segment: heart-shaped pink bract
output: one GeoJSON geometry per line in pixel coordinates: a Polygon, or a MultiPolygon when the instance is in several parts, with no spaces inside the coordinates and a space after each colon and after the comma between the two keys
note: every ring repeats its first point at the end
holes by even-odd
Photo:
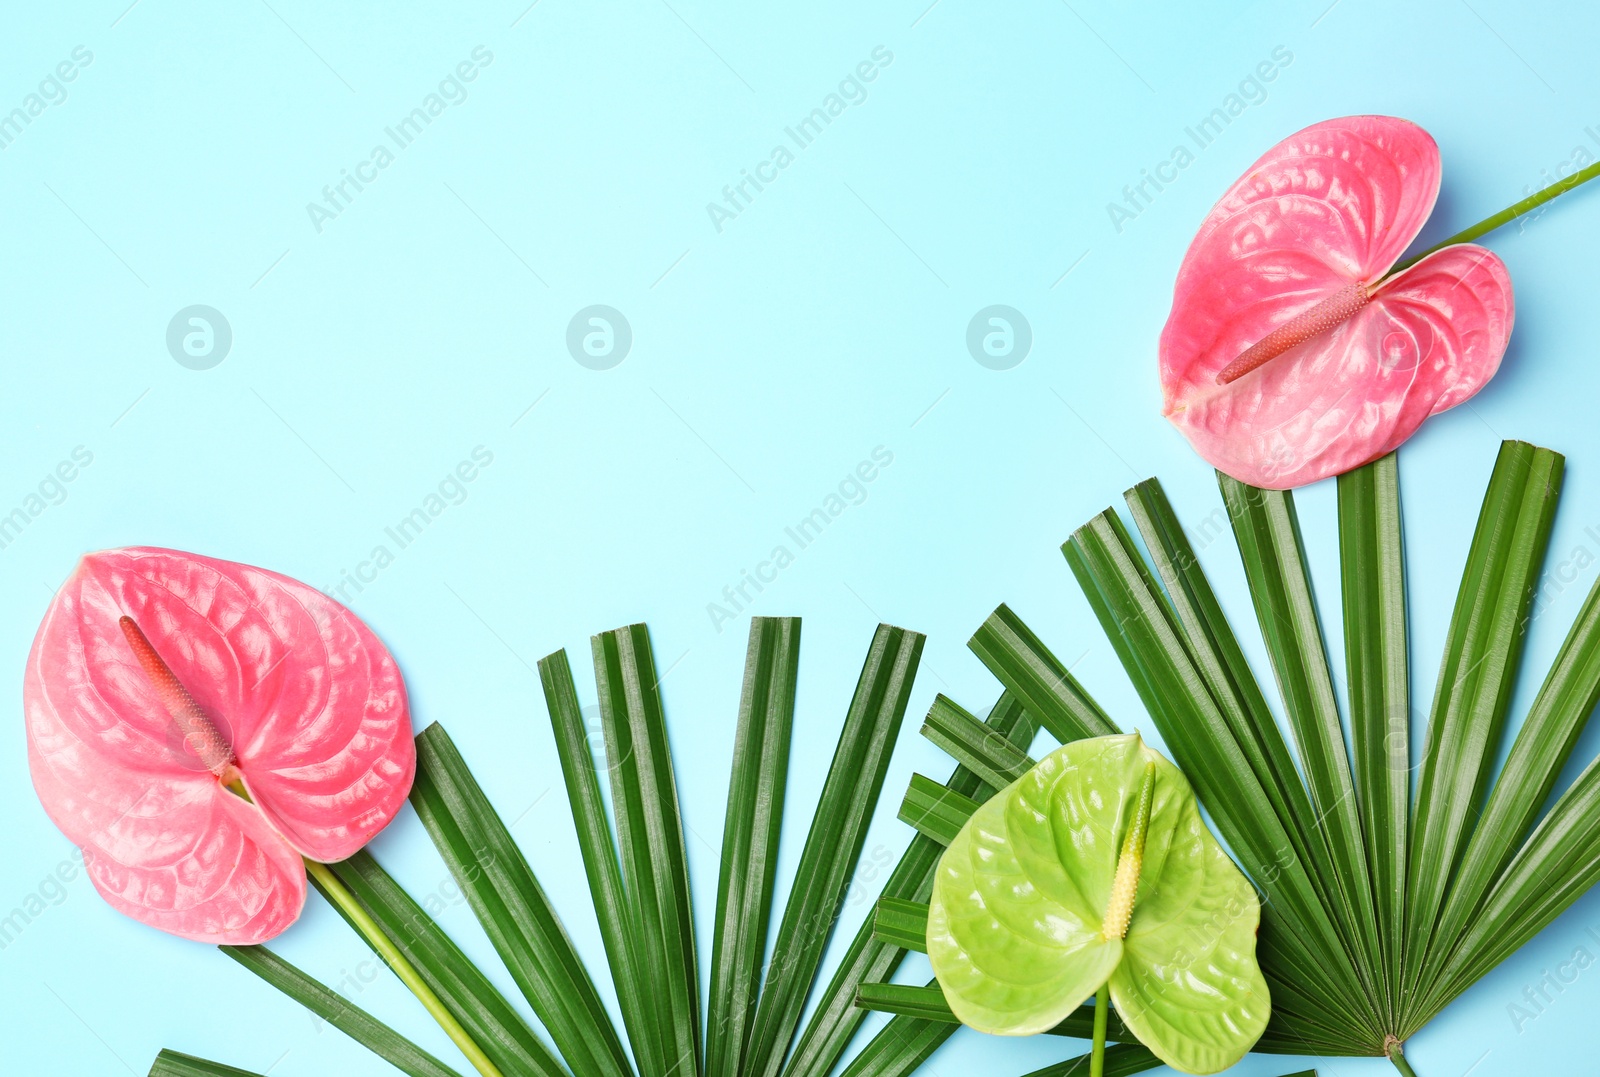
{"type": "Polygon", "coordinates": [[[326,863],[353,855],[395,816],[409,792],[416,764],[406,694],[396,662],[376,637],[352,612],[313,588],[263,569],[165,549],[129,548],[86,555],[55,597],[36,636],[25,675],[24,699],[32,780],[50,819],[83,850],[88,875],[111,906],[144,923],[198,941],[246,945],[273,938],[297,919],[307,894],[303,856],[326,863]],[[242,779],[249,801],[226,787],[242,779]]]}
{"type": "Polygon", "coordinates": [[[1286,489],[1349,470],[1397,448],[1430,416],[1469,399],[1496,372],[1508,341],[1514,312],[1510,279],[1501,260],[1484,248],[1465,244],[1449,247],[1384,280],[1432,211],[1440,183],[1440,159],[1433,138],[1412,122],[1391,117],[1357,116],[1316,123],[1274,146],[1229,189],[1205,219],[1178,272],[1172,311],[1159,342],[1165,413],[1204,458],[1221,471],[1255,486],[1286,489]],[[1277,329],[1276,341],[1300,341],[1226,385],[1217,380],[1251,363],[1236,363],[1277,329]]]}

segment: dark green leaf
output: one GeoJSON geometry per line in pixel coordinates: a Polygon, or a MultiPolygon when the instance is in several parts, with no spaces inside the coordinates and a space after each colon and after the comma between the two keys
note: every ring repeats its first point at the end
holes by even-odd
{"type": "Polygon", "coordinates": [[[925,953],[928,915],[928,903],[885,896],[880,898],[875,908],[872,921],[873,938],[902,949],[925,953]]]}
{"type": "MultiPolygon", "coordinates": [[[[1105,1049],[1103,1077],[1126,1077],[1158,1067],[1162,1064],[1147,1048],[1134,1044],[1121,1044],[1105,1049]]],[[[1090,1072],[1090,1055],[1086,1054],[1034,1071],[1025,1077],[1087,1077],[1090,1072]]]]}
{"type": "Polygon", "coordinates": [[[943,695],[938,694],[922,728],[923,735],[948,753],[990,787],[999,789],[1018,779],[1032,767],[1033,761],[1027,754],[1026,745],[1020,746],[943,695]]]}
{"type": "MultiPolygon", "coordinates": [[[[1477,823],[1439,921],[1438,936],[1441,940],[1458,940],[1527,835],[1600,698],[1600,587],[1598,583],[1590,592],[1528,714],[1477,823]]],[[[1442,945],[1431,956],[1422,982],[1435,983],[1431,974],[1448,954],[1442,945]]],[[[1548,880],[1557,891],[1565,888],[1565,881],[1555,876],[1548,880]]]]}
{"type": "Polygon", "coordinates": [[[721,858],[705,1052],[707,1077],[737,1077],[757,1002],[778,853],[799,657],[800,623],[797,618],[752,618],[738,718],[721,858]]]}
{"type": "MultiPolygon", "coordinates": [[[[902,947],[874,939],[871,919],[859,928],[799,1038],[784,1071],[784,1077],[824,1077],[833,1072],[865,1014],[854,1005],[856,989],[864,982],[885,980],[897,969],[905,953],[902,947]]],[[[884,897],[927,901],[934,871],[943,846],[923,835],[916,834],[882,889],[884,897]]],[[[1033,740],[1037,727],[1011,695],[1003,693],[990,711],[984,727],[1001,740],[984,742],[998,751],[1001,743],[1023,749],[1033,740]]],[[[957,766],[946,786],[950,791],[982,800],[997,791],[964,766],[957,766]]],[[[887,1046],[881,1046],[873,1052],[881,1064],[888,1065],[896,1056],[887,1046]]],[[[914,1036],[907,1051],[913,1054],[925,1045],[914,1036]]]]}
{"type": "Polygon", "coordinates": [[[629,1040],[641,1074],[665,1072],[665,1033],[657,1028],[655,1010],[647,998],[650,982],[634,940],[641,930],[637,923],[640,911],[627,894],[596,767],[566,653],[563,649],[541,659],[538,665],[590,891],[629,1040]]]}
{"type": "MultiPolygon", "coordinates": [[[[924,986],[878,983],[863,984],[858,992],[857,1004],[864,1009],[950,1023],[959,1023],[940,988],[935,982],[924,986]]],[[[1095,1007],[1091,1004],[1081,1007],[1046,1034],[1076,1038],[1092,1038],[1095,1007]]],[[[1108,1041],[1121,1041],[1134,1039],[1114,1011],[1108,1011],[1107,1035],[1108,1041]]]]}
{"type": "Polygon", "coordinates": [[[1413,942],[1405,957],[1411,992],[1420,988],[1426,945],[1434,936],[1438,915],[1475,821],[1495,757],[1522,652],[1529,609],[1548,540],[1563,473],[1563,457],[1522,442],[1507,442],[1502,446],[1483,503],[1449,629],[1418,779],[1407,885],[1407,939],[1413,942]]]}
{"type": "MultiPolygon", "coordinates": [[[[1286,835],[1326,907],[1337,888],[1332,860],[1316,829],[1316,816],[1284,737],[1196,555],[1159,483],[1152,478],[1127,491],[1126,500],[1162,578],[1185,646],[1275,815],[1284,822],[1286,835]]],[[[1226,513],[1218,508],[1202,525],[1202,534],[1214,537],[1225,527],[1226,513]]]]}
{"type": "Polygon", "coordinates": [[[220,946],[220,950],[277,989],[411,1077],[460,1077],[456,1072],[364,1011],[263,946],[220,946]]]}
{"type": "Polygon", "coordinates": [[[1454,957],[1419,1007],[1430,1015],[1518,949],[1600,880],[1600,760],[1594,761],[1559,799],[1510,863],[1470,925],[1454,957]]]}
{"type": "Polygon", "coordinates": [[[1392,453],[1338,478],[1337,487],[1345,648],[1356,792],[1363,827],[1380,946],[1385,1012],[1393,1026],[1400,1012],[1409,820],[1410,697],[1404,559],[1397,458],[1392,453]]]}
{"type": "Polygon", "coordinates": [[[1063,664],[1045,646],[1006,605],[1000,605],[972,637],[968,645],[1012,695],[1061,743],[1093,736],[1108,735],[1119,731],[1063,664]]]}
{"type": "Polygon", "coordinates": [[[778,932],[751,1033],[743,1072],[751,1077],[778,1077],[861,850],[906,707],[924,643],[923,635],[883,624],[877,629],[841,732],[778,932]]]}
{"type": "Polygon", "coordinates": [[[956,1024],[899,1016],[895,1016],[872,1038],[843,1071],[841,1077],[906,1077],[917,1070],[960,1026],[956,1024]]]}
{"type": "MultiPolygon", "coordinates": [[[[567,1071],[517,1011],[419,905],[384,870],[370,854],[362,850],[348,860],[329,866],[412,964],[469,1035],[502,1073],[562,1077],[567,1071]]],[[[346,914],[338,904],[329,901],[342,917],[346,914]]]]}
{"type": "Polygon", "coordinates": [[[569,1066],[577,1073],[627,1077],[632,1070],[594,986],[526,860],[441,725],[432,724],[417,737],[418,767],[410,800],[494,946],[569,1066]]]}
{"type": "Polygon", "coordinates": [[[646,625],[637,624],[592,636],[592,648],[611,782],[614,819],[628,899],[636,908],[634,952],[645,974],[645,1003],[654,1009],[662,1072],[698,1073],[700,1066],[699,988],[686,855],[674,773],[655,664],[646,625]]]}
{"type": "Polygon", "coordinates": [[[261,1077],[254,1072],[224,1065],[193,1056],[163,1049],[158,1055],[147,1077],[261,1077]]]}
{"type": "Polygon", "coordinates": [[[1367,1031],[1368,1041],[1375,1047],[1382,1039],[1338,931],[1290,832],[1294,822],[1280,817],[1187,649],[1169,606],[1155,585],[1119,519],[1108,510],[1077,531],[1062,550],[1154,721],[1234,853],[1267,897],[1262,906],[1261,962],[1272,984],[1275,1021],[1283,1011],[1273,968],[1293,968],[1311,1002],[1309,1012],[1339,1014],[1339,1021],[1367,1031]]]}
{"type": "MultiPolygon", "coordinates": [[[[1217,477],[1233,526],[1258,618],[1309,786],[1317,824],[1332,857],[1337,905],[1331,910],[1363,983],[1376,986],[1385,982],[1367,856],[1351,770],[1292,493],[1250,487],[1219,472],[1217,477]]],[[[1368,1002],[1375,1022],[1381,1026],[1384,1015],[1368,1002]]]]}
{"type": "Polygon", "coordinates": [[[941,846],[948,846],[965,823],[977,809],[979,802],[947,788],[920,774],[914,774],[899,810],[899,818],[941,846]]]}

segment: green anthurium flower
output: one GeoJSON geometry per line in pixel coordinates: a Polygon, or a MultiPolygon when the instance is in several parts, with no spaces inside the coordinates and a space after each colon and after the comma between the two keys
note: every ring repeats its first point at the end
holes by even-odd
{"type": "Polygon", "coordinates": [[[1212,1074],[1237,1062],[1259,1038],[1271,1014],[1269,993],[1255,956],[1259,909],[1256,892],[1203,823],[1190,784],[1174,765],[1133,734],[1076,741],[1052,753],[975,813],[943,855],[936,874],[928,925],[928,955],[953,1012],[967,1025],[984,1032],[1020,1036],[1046,1031],[1108,984],[1112,1002],[1128,1029],[1169,1067],[1193,1074],[1212,1074]]]}

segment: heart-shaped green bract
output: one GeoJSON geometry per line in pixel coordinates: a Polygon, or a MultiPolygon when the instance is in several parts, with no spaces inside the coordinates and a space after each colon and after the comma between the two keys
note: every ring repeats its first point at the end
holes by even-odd
{"type": "Polygon", "coordinates": [[[931,964],[953,1011],[969,1027],[995,1034],[1024,1035],[1048,1031],[1109,982],[1112,1003],[1128,1029],[1167,1065],[1187,1073],[1212,1074],[1237,1062],[1261,1036],[1270,1015],[1270,997],[1255,956],[1259,909],[1256,892],[1203,823],[1189,782],[1173,764],[1133,734],[1079,740],[1059,749],[977,810],[941,857],[932,894],[927,939],[931,964]],[[1135,902],[1125,938],[1107,937],[1103,928],[1120,852],[1137,810],[1142,780],[1153,763],[1153,794],[1135,902]]]}

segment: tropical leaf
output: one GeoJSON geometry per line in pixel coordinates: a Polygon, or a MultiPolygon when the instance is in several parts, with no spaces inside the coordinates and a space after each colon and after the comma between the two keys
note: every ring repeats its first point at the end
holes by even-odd
{"type": "MultiPolygon", "coordinates": [[[[410,895],[366,851],[330,867],[387,936],[401,950],[457,1020],[498,1069],[509,1074],[528,1074],[532,1077],[564,1077],[566,1069],[524,1019],[410,895]]],[[[348,919],[341,905],[333,907],[348,919]]]]}
{"type": "Polygon", "coordinates": [[[924,643],[923,635],[880,624],[870,648],[825,783],[778,932],[751,1033],[744,1073],[750,1077],[778,1077],[860,852],[907,704],[924,643]]]}
{"type": "Polygon", "coordinates": [[[163,1049],[158,1055],[147,1077],[262,1077],[257,1073],[213,1062],[194,1056],[163,1049]]]}
{"type": "MultiPolygon", "coordinates": [[[[1284,733],[1173,509],[1153,479],[1126,495],[1146,554],[1114,511],[1093,518],[1062,549],[1147,711],[1232,852],[1262,894],[1258,952],[1274,1008],[1256,1051],[1388,1056],[1408,1074],[1402,1042],[1600,880],[1600,761],[1549,802],[1600,693],[1600,585],[1587,598],[1494,780],[1561,480],[1559,454],[1508,442],[1496,463],[1463,574],[1421,757],[1411,758],[1404,556],[1397,461],[1388,456],[1339,479],[1338,501],[1347,714],[1342,716],[1292,496],[1218,479],[1286,717],[1284,733]],[[1414,803],[1406,776],[1420,776],[1414,803]]],[[[825,1077],[838,1069],[868,1009],[891,1016],[842,1071],[848,1077],[907,1077],[960,1026],[942,989],[887,983],[908,950],[925,949],[935,865],[977,811],[1036,767],[1028,746],[1041,725],[1063,744],[1118,733],[1118,725],[1015,612],[1001,605],[969,643],[1005,690],[984,721],[947,696],[936,697],[922,732],[958,762],[948,783],[914,775],[899,813],[917,832],[824,988],[811,998],[842,903],[850,889],[921,654],[922,636],[885,625],[874,634],[776,931],[772,910],[799,662],[797,620],[754,618],[739,706],[709,967],[711,995],[701,1000],[684,836],[657,667],[642,624],[594,636],[592,647],[606,753],[593,753],[565,652],[538,665],[590,890],[626,1033],[626,1047],[526,858],[441,726],[420,733],[414,805],[485,932],[549,1035],[549,1045],[396,881],[366,853],[312,874],[402,976],[411,976],[478,1070],[510,1077],[825,1077]]],[[[274,954],[255,946],[229,955],[414,1077],[449,1077],[456,1072],[274,954]]],[[[1136,1074],[1159,1063],[1111,1012],[1105,1074],[1136,1074]]],[[[153,1075],[199,1077],[247,1073],[176,1052],[162,1052],[153,1075]]],[[[1093,1032],[1094,1008],[1078,1006],[1048,1031],[1073,1038],[1093,1032]]],[[[1087,1074],[1086,1055],[1029,1076],[1087,1074]]]]}
{"type": "Polygon", "coordinates": [[[562,1058],[574,1072],[630,1077],[632,1070],[593,983],[526,860],[442,726],[433,723],[417,736],[418,768],[411,800],[456,882],[526,999],[544,1024],[562,1058]]]}
{"type": "Polygon", "coordinates": [[[458,1073],[418,1046],[262,945],[239,947],[223,945],[219,949],[272,986],[304,1006],[319,1019],[339,1029],[410,1077],[461,1077],[458,1073]]]}
{"type": "Polygon", "coordinates": [[[749,1032],[756,1011],[778,853],[799,660],[800,628],[797,618],[757,618],[752,621],[736,734],[722,850],[707,1023],[706,1077],[738,1077],[749,1032]]]}
{"type": "Polygon", "coordinates": [[[644,977],[645,1003],[654,1016],[656,1073],[699,1072],[701,1040],[695,946],[683,830],[654,657],[645,625],[636,624],[594,636],[591,641],[614,808],[613,816],[627,900],[637,914],[631,919],[633,951],[644,977]]]}
{"type": "MultiPolygon", "coordinates": [[[[1540,818],[1600,694],[1600,584],[1590,593],[1493,781],[1564,470],[1558,453],[1508,441],[1496,461],[1463,574],[1421,757],[1411,758],[1405,565],[1397,463],[1392,454],[1340,478],[1337,498],[1349,735],[1339,705],[1292,495],[1218,478],[1294,746],[1284,737],[1175,513],[1153,479],[1129,490],[1126,501],[1150,554],[1142,555],[1117,514],[1108,510],[1074,533],[1063,552],[1143,702],[1232,851],[1264,895],[1260,955],[1273,997],[1273,1018],[1255,1050],[1324,1055],[1385,1055],[1410,1074],[1402,1045],[1444,1007],[1600,880],[1600,760],[1589,766],[1540,818]],[[1407,778],[1415,770],[1419,779],[1414,804],[1407,778]]],[[[1013,612],[1002,607],[974,637],[973,649],[1008,689],[1051,711],[1068,738],[1102,734],[1111,719],[1084,708],[1082,686],[1047,688],[1065,672],[1013,612]],[[1090,716],[1073,727],[1063,715],[1090,716]]],[[[900,815],[931,840],[954,841],[977,805],[916,777],[900,815]]],[[[931,737],[955,757],[999,777],[1022,763],[1013,753],[987,751],[952,702],[930,719],[931,737]]],[[[865,983],[859,1001],[909,1022],[935,1021],[939,1006],[922,989],[865,983]]],[[[920,906],[886,901],[876,919],[886,938],[903,941],[916,931],[920,906]]]]}
{"type": "MultiPolygon", "coordinates": [[[[858,1004],[866,1009],[952,1024],[960,1023],[942,990],[934,982],[922,987],[887,983],[864,984],[858,993],[858,1004]]],[[[1094,1005],[1079,1006],[1056,1024],[1046,1030],[1046,1034],[1075,1038],[1089,1038],[1094,1020],[1094,1005]]],[[[1113,1042],[1130,1041],[1134,1038],[1114,1012],[1108,1016],[1107,1038],[1113,1042]]]]}
{"type": "MultiPolygon", "coordinates": [[[[863,984],[888,977],[899,965],[907,949],[925,951],[925,932],[916,938],[879,938],[876,914],[862,925],[795,1047],[785,1071],[785,1077],[824,1077],[833,1072],[866,1012],[857,1006],[857,993],[863,984]]],[[[913,1072],[955,1029],[894,1018],[875,1035],[851,1063],[847,1073],[880,1077],[913,1072]]],[[[915,836],[884,887],[878,904],[897,902],[914,907],[921,901],[921,923],[926,923],[926,904],[943,844],[920,833],[915,836]]],[[[1009,758],[1025,749],[1037,732],[1034,722],[1010,693],[1003,693],[990,710],[975,741],[986,752],[1009,758]]],[[[958,765],[944,789],[977,805],[1000,787],[981,779],[976,771],[958,765]]]]}

